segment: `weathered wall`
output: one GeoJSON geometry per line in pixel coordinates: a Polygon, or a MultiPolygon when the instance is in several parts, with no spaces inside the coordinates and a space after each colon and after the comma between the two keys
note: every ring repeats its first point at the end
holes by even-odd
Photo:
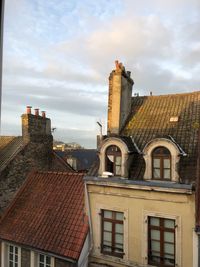
{"type": "Polygon", "coordinates": [[[121,129],[125,122],[129,114],[131,109],[131,105],[132,89],[133,81],[130,77],[130,72],[126,72],[124,68],[124,67],[121,69],[117,69],[112,71],[109,77],[109,86],[108,107],[108,133],[113,134],[119,134],[121,129]]]}
{"type": "Polygon", "coordinates": [[[32,170],[47,170],[51,169],[53,152],[53,138],[51,134],[50,119],[41,117],[42,116],[36,116],[32,114],[22,114],[22,128],[24,147],[20,151],[14,158],[0,174],[0,215],[8,205],[13,198],[18,189],[24,181],[28,173],[32,170]]]}
{"type": "Polygon", "coordinates": [[[56,258],[55,261],[55,267],[72,267],[77,265],[74,264],[69,262],[59,259],[56,258]]]}
{"type": "Polygon", "coordinates": [[[30,250],[23,248],[21,250],[21,267],[30,267],[30,250]]]}
{"type": "Polygon", "coordinates": [[[164,217],[175,219],[177,224],[176,231],[176,262],[178,267],[184,267],[193,266],[193,231],[195,225],[194,216],[195,212],[194,195],[165,192],[158,192],[106,186],[88,185],[89,198],[91,210],[92,226],[93,231],[94,249],[90,260],[93,262],[99,262],[108,264],[112,266],[147,266],[147,235],[147,216],[164,217]],[[124,245],[125,253],[124,260],[106,255],[102,255],[100,251],[101,245],[101,220],[100,211],[103,209],[114,210],[124,212],[124,245]]]}

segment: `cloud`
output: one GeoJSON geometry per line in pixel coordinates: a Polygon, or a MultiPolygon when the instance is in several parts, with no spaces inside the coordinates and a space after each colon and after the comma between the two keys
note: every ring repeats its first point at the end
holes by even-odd
{"type": "Polygon", "coordinates": [[[4,48],[3,104],[3,127],[3,131],[11,130],[11,134],[15,131],[17,119],[21,114],[27,104],[47,110],[53,121],[63,133],[61,138],[70,137],[68,133],[82,142],[88,145],[95,131],[91,130],[97,117],[106,118],[108,79],[109,74],[114,66],[115,59],[122,61],[127,69],[131,71],[135,82],[133,91],[148,95],[150,91],[157,94],[192,91],[198,90],[200,83],[200,39],[199,35],[200,27],[200,2],[196,0],[170,0],[166,1],[154,0],[149,1],[123,0],[108,1],[102,0],[96,2],[89,0],[71,0],[67,1],[61,0],[44,1],[34,0],[20,0],[16,1],[6,0],[4,48]],[[13,128],[7,124],[7,117],[12,121],[13,128]]]}

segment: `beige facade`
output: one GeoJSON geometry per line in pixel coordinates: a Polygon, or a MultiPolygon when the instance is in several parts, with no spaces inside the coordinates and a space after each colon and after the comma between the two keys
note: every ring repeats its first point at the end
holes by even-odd
{"type": "Polygon", "coordinates": [[[148,266],[148,251],[148,217],[163,218],[175,220],[175,267],[190,267],[195,266],[195,259],[193,259],[193,247],[196,246],[193,236],[195,223],[195,215],[194,195],[190,186],[179,186],[172,188],[162,187],[150,185],[139,185],[133,181],[126,183],[125,180],[119,182],[115,182],[110,178],[96,178],[95,182],[93,179],[86,181],[89,203],[93,241],[93,250],[91,256],[91,262],[104,263],[114,266],[138,266],[136,267],[148,266]],[[102,236],[101,214],[101,210],[106,210],[123,212],[124,216],[124,221],[123,225],[124,229],[123,243],[124,247],[124,254],[123,258],[108,255],[104,255],[101,251],[102,236]]]}

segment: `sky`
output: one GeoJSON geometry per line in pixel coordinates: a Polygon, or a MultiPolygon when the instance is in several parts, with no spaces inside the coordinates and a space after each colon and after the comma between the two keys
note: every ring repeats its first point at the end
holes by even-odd
{"type": "Polygon", "coordinates": [[[130,72],[135,83],[133,89],[133,94],[148,95],[152,91],[153,95],[190,92],[200,90],[200,0],[195,0],[64,0],[5,0],[4,37],[3,72],[2,101],[2,118],[1,135],[21,135],[21,116],[25,111],[27,105],[46,111],[47,117],[51,118],[52,126],[56,128],[53,134],[55,140],[67,142],[77,142],[86,148],[96,148],[96,136],[99,132],[96,122],[101,121],[104,127],[104,132],[106,134],[108,82],[109,73],[115,68],[114,62],[117,58],[130,72]]]}

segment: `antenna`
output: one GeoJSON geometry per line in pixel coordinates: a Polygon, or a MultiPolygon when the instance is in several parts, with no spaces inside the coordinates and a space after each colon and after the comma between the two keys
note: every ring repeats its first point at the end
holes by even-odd
{"type": "Polygon", "coordinates": [[[99,125],[100,129],[100,140],[102,140],[102,124],[101,123],[97,121],[96,123],[99,125]]]}

